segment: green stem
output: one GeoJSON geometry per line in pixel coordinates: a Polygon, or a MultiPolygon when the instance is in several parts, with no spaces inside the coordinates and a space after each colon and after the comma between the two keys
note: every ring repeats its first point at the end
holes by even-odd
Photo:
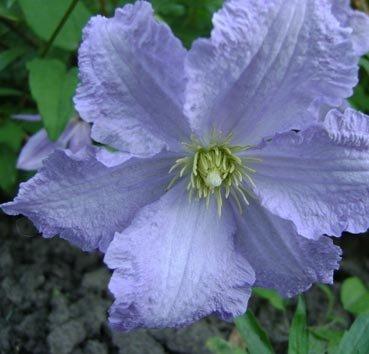
{"type": "Polygon", "coordinates": [[[51,36],[41,54],[41,58],[47,57],[46,56],[50,49],[55,39],[60,32],[64,26],[69,17],[75,8],[79,0],[72,0],[72,1],[66,12],[51,36]]]}

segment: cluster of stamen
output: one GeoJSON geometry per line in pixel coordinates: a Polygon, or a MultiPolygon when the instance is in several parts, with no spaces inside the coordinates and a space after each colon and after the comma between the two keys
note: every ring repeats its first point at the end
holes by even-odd
{"type": "Polygon", "coordinates": [[[213,195],[216,199],[219,216],[221,213],[223,202],[223,197],[227,199],[231,195],[236,202],[240,211],[242,211],[242,204],[249,204],[247,197],[248,192],[245,187],[245,180],[249,184],[253,185],[253,181],[251,175],[256,171],[246,165],[247,160],[257,160],[249,157],[240,158],[237,154],[250,148],[250,146],[233,146],[230,144],[231,138],[231,134],[224,139],[214,138],[205,146],[198,140],[193,137],[190,143],[184,144],[189,154],[185,157],[178,159],[168,173],[176,172],[175,176],[168,187],[169,188],[181,178],[185,176],[189,176],[187,188],[190,194],[190,198],[194,196],[199,199],[204,198],[208,206],[213,195]]]}

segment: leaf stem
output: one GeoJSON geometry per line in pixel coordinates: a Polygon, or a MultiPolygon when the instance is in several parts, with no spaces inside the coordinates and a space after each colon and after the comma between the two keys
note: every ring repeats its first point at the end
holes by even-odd
{"type": "Polygon", "coordinates": [[[58,25],[52,34],[45,47],[41,54],[42,58],[46,57],[55,39],[60,32],[64,26],[69,17],[75,8],[79,0],[72,0],[72,1],[58,25]]]}

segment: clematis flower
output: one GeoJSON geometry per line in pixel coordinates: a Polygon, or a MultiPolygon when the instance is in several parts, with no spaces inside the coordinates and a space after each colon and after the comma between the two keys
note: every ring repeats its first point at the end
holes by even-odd
{"type": "MultiPolygon", "coordinates": [[[[21,151],[17,161],[17,168],[30,171],[39,169],[42,165],[44,159],[57,149],[62,149],[66,148],[75,153],[83,148],[92,144],[90,136],[90,125],[79,119],[72,119],[69,123],[64,131],[60,136],[57,141],[53,142],[48,138],[46,130],[42,129],[29,138],[27,142],[21,151]]],[[[40,121],[41,117],[38,115],[19,114],[14,116],[14,119],[29,121],[40,121]]]]}
{"type": "Polygon", "coordinates": [[[143,327],[161,327],[186,325],[212,313],[227,320],[244,313],[253,286],[275,289],[284,296],[292,296],[306,290],[315,282],[331,283],[340,258],[340,251],[325,234],[339,236],[343,231],[362,232],[369,227],[369,134],[368,117],[349,108],[338,109],[357,83],[358,56],[369,49],[369,24],[367,17],[350,10],[348,1],[314,0],[228,0],[213,19],[214,27],[210,39],[198,39],[188,52],[166,25],[155,20],[150,3],[140,1],[117,10],[113,18],[93,17],[85,29],[79,55],[80,82],[75,99],[76,107],[82,118],[92,124],[92,139],[133,155],[124,162],[112,159],[109,164],[99,162],[94,153],[88,151],[77,156],[58,150],[48,158],[36,176],[22,185],[16,200],[1,206],[10,215],[23,214],[32,220],[45,237],[59,235],[85,250],[99,249],[105,253],[105,263],[114,270],[109,287],[115,298],[110,314],[110,323],[115,329],[128,330],[143,327]]]}

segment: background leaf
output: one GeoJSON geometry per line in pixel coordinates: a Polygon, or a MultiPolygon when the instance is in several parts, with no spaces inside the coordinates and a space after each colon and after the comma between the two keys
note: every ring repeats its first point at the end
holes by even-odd
{"type": "Polygon", "coordinates": [[[323,340],[315,336],[314,334],[310,333],[309,334],[309,349],[308,353],[311,354],[322,354],[326,353],[327,344],[326,341],[323,340]]]}
{"type": "Polygon", "coordinates": [[[30,76],[29,81],[32,94],[37,103],[38,109],[42,117],[46,129],[51,140],[56,140],[64,129],[72,115],[74,110],[72,100],[77,84],[77,70],[74,68],[68,72],[64,64],[57,60],[36,59],[31,62],[27,66],[30,72],[30,76]]]}
{"type": "Polygon", "coordinates": [[[369,291],[364,284],[359,278],[355,277],[351,277],[344,281],[342,285],[341,292],[341,299],[344,309],[355,315],[363,314],[364,313],[369,312],[369,291]]]}
{"type": "Polygon", "coordinates": [[[369,59],[365,57],[364,57],[362,58],[361,58],[359,63],[361,67],[365,70],[368,75],[369,75],[369,59]]]}
{"type": "Polygon", "coordinates": [[[355,321],[351,327],[349,331],[346,332],[340,344],[338,354],[368,354],[369,350],[369,314],[365,314],[358,317],[355,321]]]}
{"type": "Polygon", "coordinates": [[[0,97],[3,96],[21,96],[22,94],[22,92],[18,90],[11,88],[0,88],[0,97]]]}
{"type": "MultiPolygon", "coordinates": [[[[18,0],[24,14],[27,22],[34,32],[43,40],[48,41],[70,5],[72,0],[18,0]]],[[[79,2],[69,17],[63,28],[54,41],[54,45],[66,50],[75,50],[77,47],[81,38],[82,29],[91,15],[82,2],[79,2]]]]}
{"type": "Polygon", "coordinates": [[[254,288],[253,290],[253,294],[268,301],[272,306],[279,310],[284,311],[285,311],[285,300],[275,291],[270,289],[260,288],[254,288]]]}
{"type": "Polygon", "coordinates": [[[228,342],[223,339],[218,337],[213,337],[215,338],[210,338],[207,342],[207,346],[209,350],[216,354],[246,354],[246,352],[240,348],[235,348],[228,342]]]}
{"type": "Polygon", "coordinates": [[[309,335],[307,325],[306,307],[303,299],[300,295],[298,302],[296,310],[291,326],[289,336],[288,354],[309,354],[309,335]]]}
{"type": "Polygon", "coordinates": [[[15,47],[10,49],[9,49],[0,53],[0,71],[4,70],[5,68],[15,60],[24,54],[25,51],[24,48],[19,47],[15,47]]]}
{"type": "Polygon", "coordinates": [[[239,317],[235,320],[236,326],[241,336],[244,340],[246,344],[248,353],[253,354],[270,354],[274,352],[268,337],[266,333],[262,328],[253,314],[250,310],[243,316],[239,317]]]}
{"type": "Polygon", "coordinates": [[[152,0],[152,3],[155,9],[156,14],[168,23],[176,35],[181,39],[185,46],[189,48],[194,40],[199,37],[208,37],[212,28],[211,22],[212,14],[221,7],[223,0],[175,0],[152,0]]]}
{"type": "Polygon", "coordinates": [[[20,148],[22,140],[25,135],[22,129],[15,123],[11,121],[6,122],[0,126],[0,143],[5,144],[16,152],[20,148]]]}
{"type": "Polygon", "coordinates": [[[16,163],[17,158],[15,153],[12,149],[5,145],[0,145],[0,187],[6,191],[10,191],[16,181],[17,176],[16,163]]]}
{"type": "Polygon", "coordinates": [[[7,8],[2,4],[0,4],[0,18],[6,19],[7,20],[16,22],[20,20],[7,8]]]}
{"type": "Polygon", "coordinates": [[[335,354],[337,352],[339,344],[342,338],[344,333],[343,331],[333,330],[324,326],[320,326],[322,327],[315,327],[310,329],[309,338],[309,354],[310,354],[313,349],[314,348],[310,348],[311,340],[311,335],[312,335],[321,340],[325,341],[328,345],[328,352],[331,353],[331,352],[335,354]]]}

